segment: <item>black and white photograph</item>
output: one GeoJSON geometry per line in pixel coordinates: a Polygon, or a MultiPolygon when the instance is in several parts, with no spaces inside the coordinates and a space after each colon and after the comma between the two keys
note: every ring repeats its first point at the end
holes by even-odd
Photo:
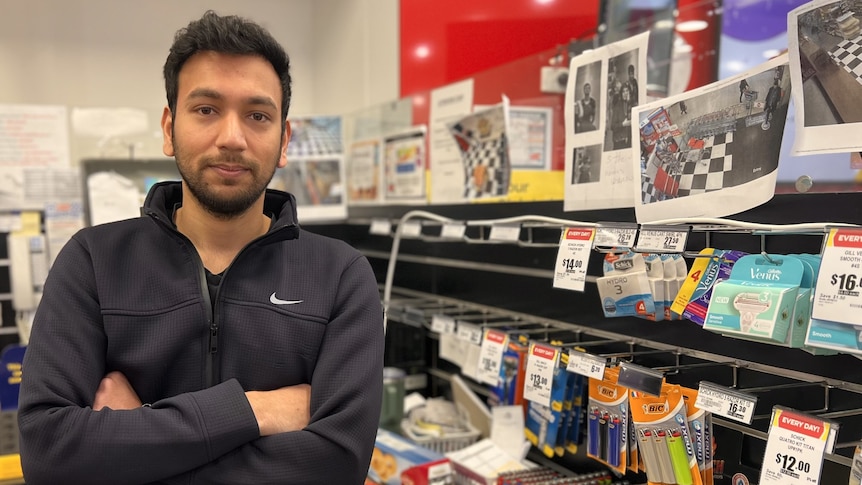
{"type": "Polygon", "coordinates": [[[595,95],[601,92],[602,87],[601,80],[601,61],[596,61],[576,68],[575,89],[577,94],[577,98],[574,105],[575,118],[574,129],[575,134],[590,132],[596,130],[600,123],[601,106],[595,95]]]}
{"type": "Polygon", "coordinates": [[[632,188],[636,176],[631,163],[631,153],[638,145],[632,143],[631,108],[646,97],[645,83],[637,77],[646,71],[649,31],[635,36],[584,52],[571,59],[564,112],[566,128],[564,211],[570,211],[631,207],[636,203],[632,188]],[[595,98],[595,113],[593,118],[584,106],[592,106],[592,102],[584,102],[585,98],[595,98]],[[579,166],[579,156],[583,157],[579,166]]]}
{"type": "Polygon", "coordinates": [[[596,182],[600,182],[601,172],[601,144],[575,148],[572,156],[573,164],[571,172],[571,184],[583,184],[596,182]]]}
{"type": "Polygon", "coordinates": [[[636,174],[640,174],[636,212],[639,222],[671,217],[722,217],[753,207],[770,199],[773,194],[783,133],[789,106],[791,88],[785,55],[732,78],[670,98],[663,99],[634,110],[638,127],[632,130],[640,145],[636,174]]]}
{"type": "Polygon", "coordinates": [[[637,65],[638,48],[610,58],[608,62],[606,109],[605,139],[604,150],[609,151],[631,148],[631,109],[639,104],[638,73],[637,65]]]}
{"type": "Polygon", "coordinates": [[[794,154],[803,154],[858,151],[862,146],[858,133],[859,125],[862,121],[862,105],[858,101],[862,95],[862,6],[859,2],[833,1],[808,4],[791,11],[788,17],[789,55],[798,62],[791,63],[790,69],[793,85],[802,87],[794,92],[794,100],[797,136],[794,140],[794,154]]]}

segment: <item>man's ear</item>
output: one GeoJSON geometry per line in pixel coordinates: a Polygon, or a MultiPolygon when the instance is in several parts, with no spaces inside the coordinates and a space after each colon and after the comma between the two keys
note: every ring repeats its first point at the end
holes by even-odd
{"type": "Polygon", "coordinates": [[[175,155],[173,145],[173,118],[172,113],[169,107],[165,106],[162,117],[161,122],[163,137],[163,152],[165,155],[170,157],[175,155]]]}
{"type": "Polygon", "coordinates": [[[287,157],[286,153],[288,144],[290,140],[291,132],[291,126],[289,121],[285,119],[284,127],[284,131],[282,136],[281,147],[281,152],[277,167],[282,168],[286,166],[287,162],[287,157]]]}

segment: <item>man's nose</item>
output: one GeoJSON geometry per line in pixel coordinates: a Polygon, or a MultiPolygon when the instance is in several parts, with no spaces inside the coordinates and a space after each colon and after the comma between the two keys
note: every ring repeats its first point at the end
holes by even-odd
{"type": "Polygon", "coordinates": [[[222,117],[219,127],[218,136],[216,142],[219,149],[224,149],[234,151],[241,151],[247,149],[247,143],[244,130],[243,118],[239,114],[229,113],[222,117]]]}

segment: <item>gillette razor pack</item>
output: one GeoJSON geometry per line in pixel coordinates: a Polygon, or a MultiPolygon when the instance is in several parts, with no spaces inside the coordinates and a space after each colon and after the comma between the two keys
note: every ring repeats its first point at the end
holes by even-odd
{"type": "Polygon", "coordinates": [[[784,343],[794,318],[801,288],[806,282],[808,291],[803,293],[801,307],[810,308],[810,289],[813,277],[811,264],[804,264],[799,257],[787,255],[747,255],[739,259],[734,265],[729,278],[714,285],[703,328],[725,334],[754,337],[773,342],[784,343]]]}

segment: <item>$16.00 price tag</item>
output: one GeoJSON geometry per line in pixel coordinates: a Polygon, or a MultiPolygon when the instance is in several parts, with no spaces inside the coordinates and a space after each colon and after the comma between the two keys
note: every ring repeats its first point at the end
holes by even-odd
{"type": "Polygon", "coordinates": [[[590,252],[592,247],[592,243],[595,233],[595,229],[591,227],[571,227],[564,228],[562,233],[554,271],[553,287],[567,289],[577,291],[583,291],[584,289],[590,252]]]}
{"type": "Polygon", "coordinates": [[[568,355],[567,371],[588,377],[602,380],[604,377],[604,372],[606,365],[606,359],[598,356],[575,350],[571,350],[568,355]]]}
{"type": "Polygon", "coordinates": [[[554,371],[557,365],[559,357],[559,350],[554,347],[537,343],[531,343],[529,350],[525,372],[526,376],[524,390],[524,399],[532,401],[545,406],[551,406],[551,390],[554,371]]]}
{"type": "Polygon", "coordinates": [[[477,379],[481,382],[491,385],[497,385],[500,378],[500,370],[504,351],[508,341],[508,335],[501,331],[490,329],[486,329],[482,341],[480,352],[477,374],[477,379]]]}
{"type": "Polygon", "coordinates": [[[862,229],[840,228],[831,228],[824,246],[821,264],[816,283],[812,312],[813,318],[850,324],[858,324],[858,313],[862,308],[862,229]]]}
{"type": "Polygon", "coordinates": [[[695,406],[705,411],[709,411],[715,415],[722,416],[743,423],[750,424],[753,418],[755,406],[757,402],[757,397],[737,392],[725,387],[703,381],[699,385],[697,397],[695,402],[695,406]]]}
{"type": "Polygon", "coordinates": [[[787,410],[776,406],[773,411],[759,483],[763,485],[773,484],[788,485],[808,484],[815,485],[819,482],[824,453],[832,451],[837,430],[834,424],[808,415],[787,410]]]}

